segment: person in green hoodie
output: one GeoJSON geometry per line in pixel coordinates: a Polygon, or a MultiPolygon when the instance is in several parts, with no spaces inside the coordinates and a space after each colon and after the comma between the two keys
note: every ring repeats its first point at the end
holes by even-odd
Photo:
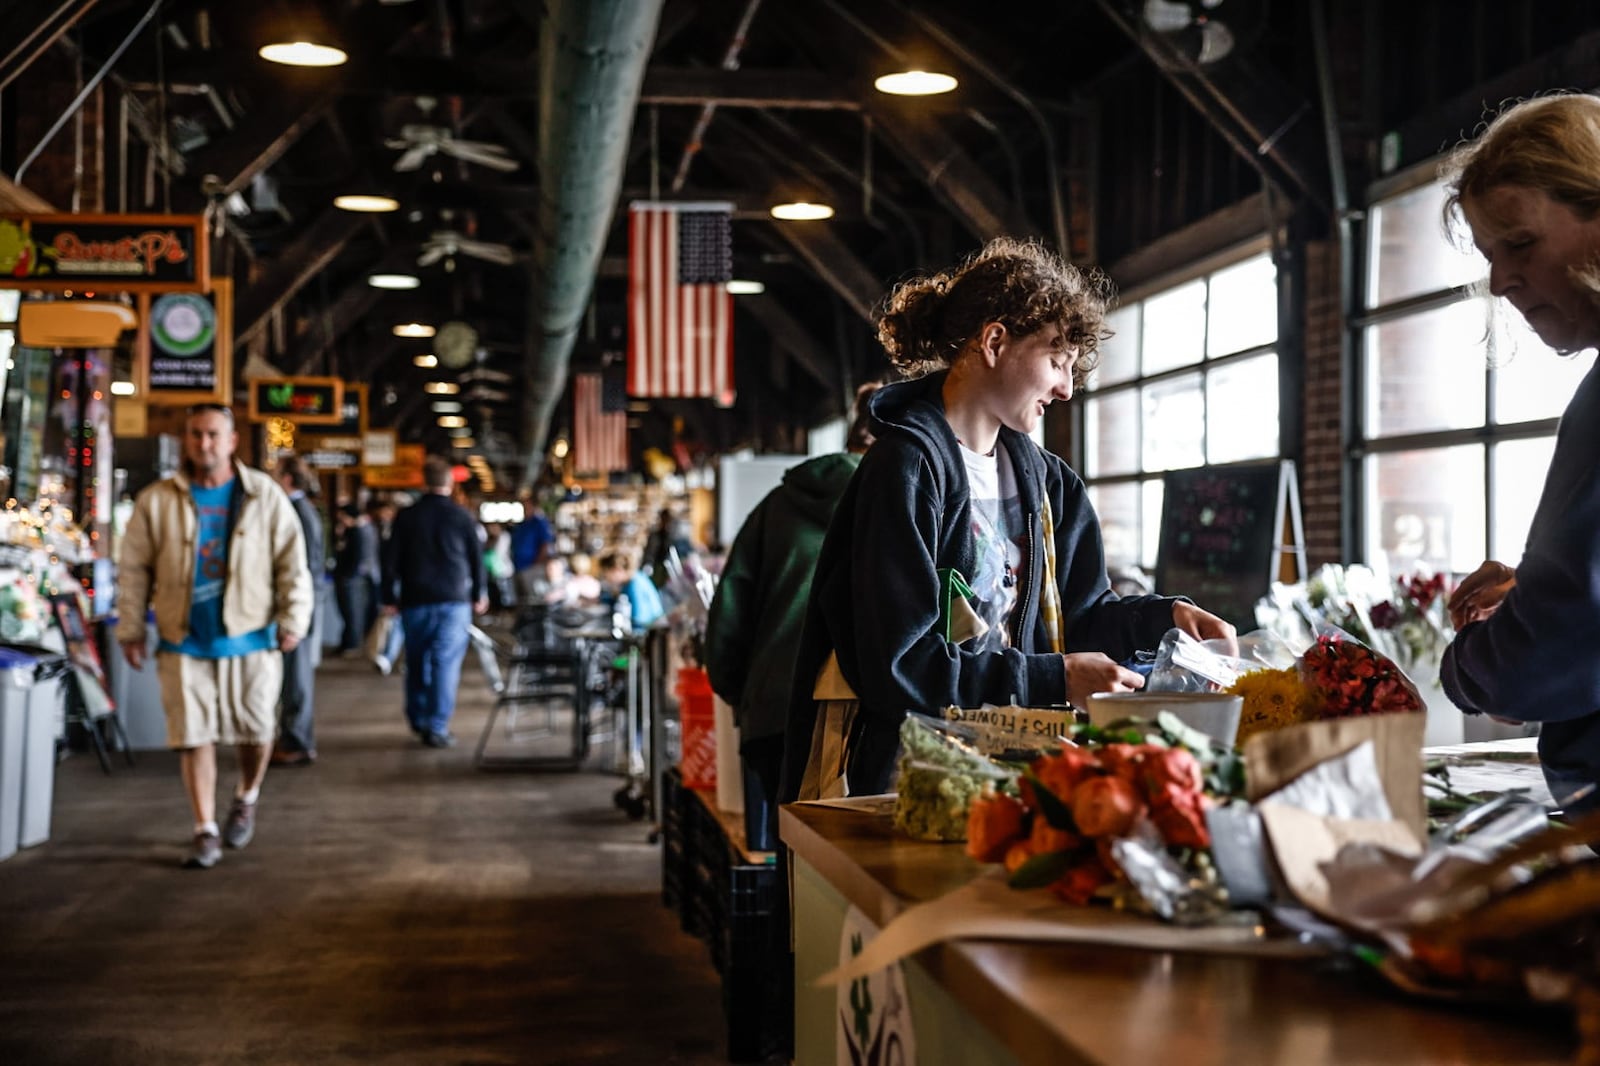
{"type": "Polygon", "coordinates": [[[871,382],[858,389],[845,452],[818,456],[787,470],[781,483],[752,510],[735,538],[709,611],[705,642],[706,669],[714,692],[735,709],[742,758],[760,781],[773,812],[783,760],[783,744],[798,647],[816,561],[834,509],[873,438],[866,403],[879,386],[871,382]]]}

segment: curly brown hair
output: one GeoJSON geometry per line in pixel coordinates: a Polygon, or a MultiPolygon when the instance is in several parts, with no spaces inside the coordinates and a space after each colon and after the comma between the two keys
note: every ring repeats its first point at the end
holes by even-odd
{"type": "Polygon", "coordinates": [[[1099,343],[1110,336],[1103,321],[1115,291],[1111,283],[1099,270],[1081,271],[1036,241],[997,237],[955,268],[939,273],[914,277],[898,284],[887,298],[878,321],[878,337],[893,364],[911,377],[947,367],[986,323],[999,322],[1014,336],[1028,336],[1047,326],[1059,324],[1079,354],[1074,370],[1074,387],[1081,387],[1096,364],[1099,343]]]}

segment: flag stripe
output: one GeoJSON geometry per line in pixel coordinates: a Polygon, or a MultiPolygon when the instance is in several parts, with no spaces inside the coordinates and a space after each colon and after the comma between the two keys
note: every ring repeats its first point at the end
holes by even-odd
{"type": "Polygon", "coordinates": [[[574,407],[573,462],[574,470],[581,473],[604,474],[614,471],[625,471],[628,467],[627,430],[627,416],[625,412],[607,413],[602,410],[603,396],[602,375],[581,373],[574,376],[573,397],[574,407]]]}
{"type": "Polygon", "coordinates": [[[730,209],[717,205],[683,205],[644,203],[630,207],[629,244],[629,283],[628,392],[634,396],[712,397],[722,401],[732,393],[732,300],[725,289],[732,272],[730,209]]]}

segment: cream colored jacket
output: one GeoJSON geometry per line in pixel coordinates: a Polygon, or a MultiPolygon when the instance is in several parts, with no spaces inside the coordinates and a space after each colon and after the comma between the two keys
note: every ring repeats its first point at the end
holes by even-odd
{"type": "MultiPolygon", "coordinates": [[[[307,565],[301,525],[291,502],[278,484],[263,472],[234,463],[243,496],[227,557],[228,568],[223,592],[223,627],[229,635],[253,632],[275,621],[281,632],[303,637],[311,628],[314,588],[307,565]]],[[[199,519],[186,475],[180,474],[147,487],[138,496],[119,551],[118,642],[145,642],[147,609],[153,605],[159,636],[176,645],[188,636],[199,519]]]]}

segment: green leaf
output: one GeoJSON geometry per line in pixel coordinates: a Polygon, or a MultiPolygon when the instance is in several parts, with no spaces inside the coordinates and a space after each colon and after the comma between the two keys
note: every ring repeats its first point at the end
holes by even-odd
{"type": "Polygon", "coordinates": [[[1157,717],[1157,726],[1175,741],[1197,753],[1206,753],[1211,750],[1212,742],[1208,735],[1190,726],[1169,710],[1161,710],[1157,717]]]}
{"type": "Polygon", "coordinates": [[[1042,784],[1030,769],[1025,776],[1032,786],[1039,813],[1045,817],[1047,823],[1053,828],[1076,833],[1076,827],[1069,806],[1042,784]]]}
{"type": "Polygon", "coordinates": [[[1075,858],[1075,851],[1065,850],[1034,855],[1008,877],[1008,885],[1014,889],[1028,889],[1045,887],[1060,879],[1071,867],[1075,858]]]}

